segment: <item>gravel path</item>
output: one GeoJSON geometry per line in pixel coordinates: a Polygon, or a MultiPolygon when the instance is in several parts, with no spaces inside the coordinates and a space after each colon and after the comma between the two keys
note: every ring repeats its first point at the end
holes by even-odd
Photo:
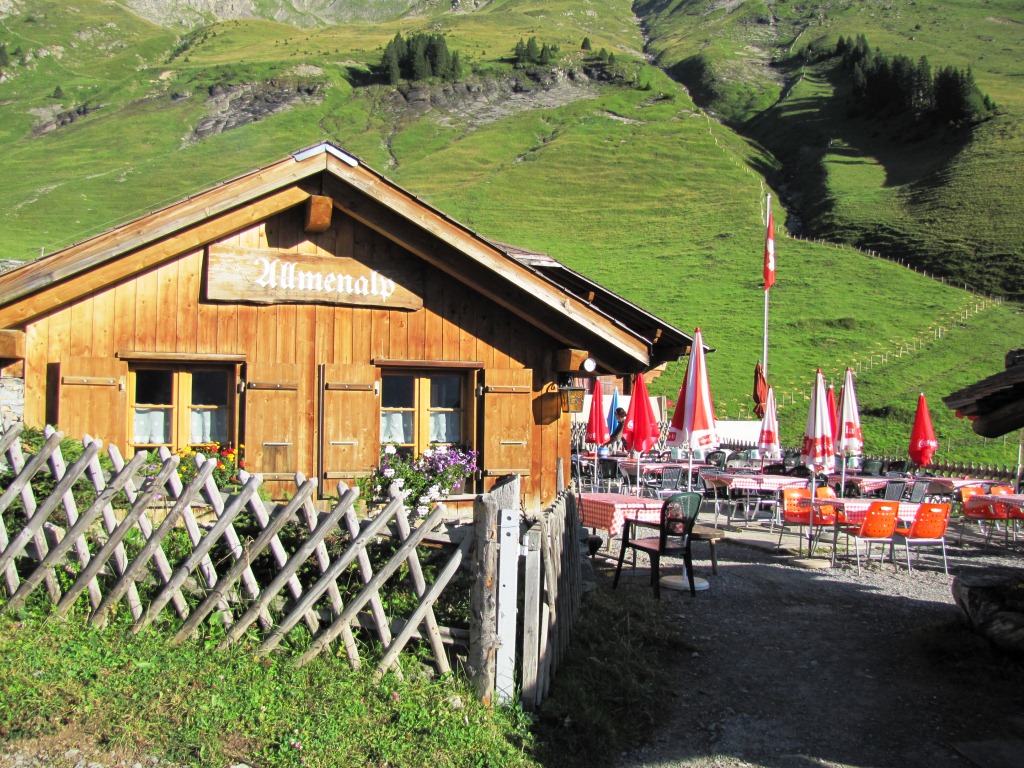
{"type": "MultiPolygon", "coordinates": [[[[728,540],[719,544],[719,575],[711,575],[709,561],[695,561],[695,573],[709,578],[710,590],[696,594],[663,591],[661,599],[671,601],[697,650],[665,675],[665,702],[678,710],[678,717],[640,749],[620,757],[619,768],[774,766],[781,768],[868,766],[875,768],[1000,768],[1024,765],[1024,673],[1020,664],[992,651],[987,642],[965,629],[949,588],[954,575],[1017,568],[1024,564],[1024,552],[982,551],[981,546],[950,547],[950,576],[944,575],[939,551],[924,550],[913,573],[874,562],[860,576],[854,563],[820,571],[792,566],[792,558],[728,540]]],[[[646,569],[624,575],[620,589],[649,590],[646,569]]],[[[707,557],[706,545],[694,545],[694,557],[707,557]]],[[[598,558],[597,569],[612,567],[598,558]]]]}

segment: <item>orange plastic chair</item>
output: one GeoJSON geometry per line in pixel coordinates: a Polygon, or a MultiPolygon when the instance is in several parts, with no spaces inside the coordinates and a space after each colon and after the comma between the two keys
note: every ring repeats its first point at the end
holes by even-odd
{"type": "MultiPolygon", "coordinates": [[[[871,502],[863,522],[858,526],[847,526],[845,530],[849,537],[854,539],[856,551],[858,570],[861,574],[860,542],[866,543],[866,555],[870,560],[870,552],[871,544],[876,543],[889,544],[891,553],[899,506],[898,501],[883,501],[871,502]]],[[[884,561],[885,550],[883,546],[880,562],[884,561]]]]}
{"type": "Polygon", "coordinates": [[[893,544],[903,543],[906,549],[908,572],[912,571],[910,552],[911,545],[918,546],[932,544],[941,544],[943,558],[944,572],[948,575],[948,565],[946,553],[944,536],[949,520],[950,507],[949,503],[922,503],[918,508],[915,514],[915,519],[909,527],[903,527],[897,526],[893,534],[893,544]]]}
{"type": "MultiPolygon", "coordinates": [[[[838,516],[838,520],[841,524],[847,522],[844,512],[833,506],[823,506],[819,508],[819,514],[825,517],[830,517],[833,523],[838,516]]],[[[820,499],[824,498],[833,499],[837,498],[836,491],[830,486],[825,485],[816,487],[815,496],[820,499]]]]}
{"type": "Polygon", "coordinates": [[[972,486],[964,486],[955,491],[954,496],[954,500],[958,507],[961,515],[961,520],[960,535],[957,543],[959,547],[962,542],[963,533],[968,519],[979,520],[979,526],[981,526],[980,520],[987,519],[979,515],[983,510],[980,508],[975,509],[973,505],[969,503],[974,496],[985,493],[983,487],[971,485],[972,486]]]}
{"type": "MultiPolygon", "coordinates": [[[[835,521],[834,508],[831,514],[808,507],[799,505],[799,499],[811,499],[811,490],[806,488],[785,488],[782,492],[783,507],[782,512],[782,525],[780,529],[779,547],[781,544],[786,524],[798,526],[799,543],[798,554],[802,556],[803,530],[804,526],[811,526],[811,532],[815,526],[819,528],[819,538],[821,527],[834,525],[835,521]]],[[[809,536],[808,547],[808,556],[812,554],[817,537],[809,536]]]]}

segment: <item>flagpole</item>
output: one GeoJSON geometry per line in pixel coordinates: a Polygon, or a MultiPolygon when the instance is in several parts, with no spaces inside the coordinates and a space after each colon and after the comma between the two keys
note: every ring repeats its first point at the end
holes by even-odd
{"type": "MultiPolygon", "coordinates": [[[[769,370],[768,353],[769,313],[769,296],[770,286],[767,282],[767,274],[764,295],[764,322],[763,345],[763,362],[764,374],[767,380],[769,370]]],[[[772,230],[771,203],[771,194],[767,194],[767,218],[766,241],[766,257],[768,246],[769,238],[771,238],[771,247],[774,255],[774,238],[772,230]]],[[[774,267],[774,256],[773,258],[773,269],[774,267]]]]}

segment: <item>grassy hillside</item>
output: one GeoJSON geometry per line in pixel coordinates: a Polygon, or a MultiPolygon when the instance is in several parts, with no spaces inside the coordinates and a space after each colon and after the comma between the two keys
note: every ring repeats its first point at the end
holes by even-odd
{"type": "MultiPolygon", "coordinates": [[[[323,139],[330,139],[483,235],[547,252],[688,331],[699,325],[716,352],[707,361],[720,417],[748,416],[752,367],[761,354],[764,178],[779,169],[777,157],[705,115],[675,81],[639,57],[646,41],[625,0],[530,2],[508,0],[489,4],[475,13],[308,30],[268,22],[232,21],[207,27],[181,39],[103,3],[77,3],[83,18],[69,19],[44,3],[26,4],[40,10],[1,20],[0,42],[51,54],[34,57],[0,85],[0,173],[0,257],[29,258],[47,252],[323,139]],[[579,66],[583,36],[627,62],[637,85],[581,88],[560,107],[525,110],[492,122],[434,110],[418,117],[383,109],[387,88],[363,85],[388,39],[421,28],[442,31],[477,73],[507,74],[516,39],[532,36],[561,48],[567,66],[579,66]],[[313,80],[323,85],[323,101],[303,103],[263,121],[197,141],[190,131],[207,112],[209,87],[271,80],[313,80]],[[90,101],[104,106],[66,127],[33,137],[41,109],[90,101]],[[105,31],[103,18],[113,20],[125,46],[69,46],[81,30],[105,31]],[[66,98],[51,98],[58,84],[66,98]]],[[[837,384],[846,365],[863,367],[857,382],[870,452],[903,453],[918,392],[928,394],[944,453],[967,459],[1015,463],[1016,448],[998,441],[985,443],[943,407],[940,397],[999,369],[1005,350],[1020,345],[1024,322],[1015,305],[981,306],[976,296],[859,252],[790,238],[781,231],[783,213],[776,207],[779,280],[771,295],[770,377],[779,394],[784,441],[793,445],[802,431],[811,376],[818,366],[837,384]]],[[[877,159],[856,153],[852,159],[872,181],[843,185],[842,220],[893,230],[910,215],[893,203],[894,193],[877,185],[877,159]]],[[[653,388],[674,399],[682,374],[682,365],[673,365],[653,388]]],[[[778,121],[779,137],[803,124],[793,96],[778,121]]],[[[798,87],[828,89],[827,82],[808,73],[798,87]]],[[[991,162],[975,145],[979,163],[991,162]]],[[[969,177],[969,164],[954,169],[969,177]]]]}
{"type": "Polygon", "coordinates": [[[1019,214],[1024,186],[1024,164],[1014,160],[1024,151],[1024,98],[1017,82],[1024,73],[1024,13],[1018,3],[1002,0],[980,4],[961,0],[939,5],[905,2],[881,4],[853,0],[832,4],[766,4],[758,0],[720,5],[651,0],[640,7],[648,17],[652,51],[661,65],[687,85],[700,104],[763,144],[782,164],[778,180],[799,212],[806,232],[912,261],[921,268],[988,291],[1019,299],[1024,293],[1020,269],[1024,230],[1019,214]],[[848,83],[830,62],[807,66],[798,54],[807,47],[834,48],[837,38],[865,35],[872,46],[892,56],[926,57],[932,65],[971,69],[981,90],[1000,106],[998,115],[969,131],[942,131],[925,136],[905,125],[875,119],[849,119],[848,83]]]}

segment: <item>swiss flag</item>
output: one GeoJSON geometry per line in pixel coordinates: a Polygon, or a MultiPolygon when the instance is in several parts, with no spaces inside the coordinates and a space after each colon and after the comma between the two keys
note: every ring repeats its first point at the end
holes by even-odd
{"type": "Polygon", "coordinates": [[[775,281],[775,250],[773,228],[773,216],[769,207],[766,236],[764,260],[764,288],[766,291],[774,285],[775,281]]]}

